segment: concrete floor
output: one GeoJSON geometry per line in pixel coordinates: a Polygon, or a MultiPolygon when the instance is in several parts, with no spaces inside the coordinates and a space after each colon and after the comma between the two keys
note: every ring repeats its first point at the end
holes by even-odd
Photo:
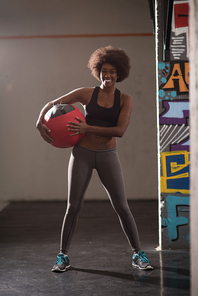
{"type": "Polygon", "coordinates": [[[67,273],[52,273],[51,269],[59,250],[59,239],[61,226],[66,204],[62,202],[12,202],[0,212],[0,296],[16,295],[25,296],[61,295],[68,296],[92,296],[143,295],[163,296],[170,295],[190,295],[189,260],[189,251],[155,251],[158,243],[157,201],[130,201],[129,204],[138,225],[142,247],[154,267],[154,271],[141,271],[131,267],[131,250],[119,224],[117,217],[108,201],[86,201],[82,210],[69,255],[72,267],[67,273]]]}

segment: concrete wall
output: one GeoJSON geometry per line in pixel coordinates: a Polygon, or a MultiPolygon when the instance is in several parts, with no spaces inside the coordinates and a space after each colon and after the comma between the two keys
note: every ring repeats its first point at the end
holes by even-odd
{"type": "MultiPolygon", "coordinates": [[[[118,149],[124,172],[128,199],[157,199],[157,159],[156,126],[155,83],[155,47],[149,11],[148,1],[142,0],[107,1],[79,0],[72,1],[50,0],[8,0],[1,3],[0,18],[0,43],[1,51],[0,60],[1,66],[0,97],[1,103],[0,114],[1,156],[0,175],[0,195],[2,201],[15,200],[40,200],[65,199],[67,187],[67,165],[71,149],[54,148],[43,141],[34,126],[41,109],[48,101],[60,96],[76,88],[84,86],[94,86],[99,84],[90,74],[87,64],[90,54],[99,47],[110,45],[124,49],[131,58],[131,73],[129,78],[117,87],[124,92],[131,94],[134,99],[134,109],[129,127],[123,138],[118,140],[118,149]],[[110,34],[121,34],[120,37],[110,34]],[[88,36],[84,34],[93,34],[88,36]],[[132,34],[128,36],[123,34],[132,34]]],[[[86,195],[87,199],[100,199],[108,198],[95,172],[86,195]]]]}
{"type": "Polygon", "coordinates": [[[198,261],[197,257],[198,241],[198,235],[197,237],[198,229],[198,217],[197,213],[198,207],[198,152],[198,95],[198,0],[190,0],[190,41],[191,39],[190,48],[190,60],[191,68],[190,91],[190,104],[191,116],[190,120],[191,132],[191,171],[190,169],[191,175],[191,216],[190,220],[191,226],[191,241],[190,239],[191,247],[191,296],[197,296],[198,286],[197,276],[198,272],[198,261]]]}
{"type": "Polygon", "coordinates": [[[160,201],[159,202],[160,206],[161,232],[161,239],[160,244],[163,249],[188,249],[190,240],[189,227],[189,201],[190,187],[189,182],[190,152],[189,115],[189,37],[189,29],[188,24],[189,16],[189,4],[187,0],[179,1],[175,0],[170,7],[166,6],[164,1],[158,1],[159,6],[158,15],[159,23],[158,38],[159,42],[158,69],[158,97],[159,119],[159,139],[160,153],[161,175],[160,201]]]}

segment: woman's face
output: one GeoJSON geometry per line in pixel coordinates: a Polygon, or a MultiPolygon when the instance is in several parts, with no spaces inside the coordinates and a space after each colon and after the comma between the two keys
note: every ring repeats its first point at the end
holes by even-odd
{"type": "Polygon", "coordinates": [[[105,87],[113,85],[116,83],[118,76],[117,69],[112,65],[108,63],[104,63],[101,68],[100,75],[100,79],[102,83],[105,87]]]}

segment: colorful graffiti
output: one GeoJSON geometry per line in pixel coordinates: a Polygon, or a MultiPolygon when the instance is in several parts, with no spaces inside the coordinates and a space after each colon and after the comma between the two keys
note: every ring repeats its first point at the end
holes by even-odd
{"type": "Polygon", "coordinates": [[[188,93],[189,77],[189,63],[184,61],[185,62],[171,62],[170,65],[170,73],[167,78],[164,78],[165,84],[161,86],[161,89],[166,90],[174,91],[178,94],[177,95],[181,94],[188,93]]]}
{"type": "Polygon", "coordinates": [[[178,70],[172,70],[175,69],[172,62],[172,69],[168,67],[170,63],[164,64],[164,69],[160,63],[158,72],[160,81],[159,88],[160,112],[159,122],[160,124],[160,144],[161,152],[166,151],[185,150],[189,151],[189,146],[190,142],[189,135],[189,107],[188,90],[189,62],[181,62],[180,65],[177,61],[177,69],[185,69],[183,73],[182,70],[178,79],[178,75],[178,70]],[[177,73],[175,76],[174,71],[176,71],[177,73]],[[166,68],[166,72],[162,71],[166,68]],[[183,68],[182,65],[186,65],[183,68]],[[173,78],[177,76],[177,79],[173,78]]]}
{"type": "Polygon", "coordinates": [[[189,54],[188,37],[188,1],[173,1],[172,14],[172,19],[170,23],[170,42],[169,55],[170,59],[165,61],[158,61],[159,101],[160,149],[161,161],[161,204],[162,234],[162,248],[166,249],[169,248],[186,248],[189,241],[189,193],[189,185],[190,145],[189,122],[189,63],[188,58],[189,54]],[[188,208],[185,211],[181,209],[184,206],[188,208]],[[180,209],[180,214],[178,214],[178,209],[180,209]]]}
{"type": "Polygon", "coordinates": [[[187,151],[177,151],[173,152],[165,152],[161,153],[162,177],[161,175],[161,192],[166,193],[174,193],[179,192],[183,194],[189,194],[189,163],[190,165],[189,158],[189,152],[187,151]]]}
{"type": "Polygon", "coordinates": [[[189,247],[189,196],[172,194],[170,195],[162,195],[162,202],[163,206],[162,211],[162,227],[163,241],[165,245],[171,247],[174,245],[174,249],[188,249],[189,247]]]}

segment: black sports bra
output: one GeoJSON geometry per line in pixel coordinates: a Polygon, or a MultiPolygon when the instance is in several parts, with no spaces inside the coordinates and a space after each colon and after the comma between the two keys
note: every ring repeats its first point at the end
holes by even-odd
{"type": "Polygon", "coordinates": [[[89,103],[85,108],[85,115],[86,121],[88,125],[102,126],[107,127],[111,127],[116,126],[120,111],[120,92],[117,88],[115,91],[114,101],[114,105],[110,108],[103,107],[98,104],[97,101],[98,95],[100,88],[99,86],[96,86],[93,92],[91,99],[89,103]]]}

